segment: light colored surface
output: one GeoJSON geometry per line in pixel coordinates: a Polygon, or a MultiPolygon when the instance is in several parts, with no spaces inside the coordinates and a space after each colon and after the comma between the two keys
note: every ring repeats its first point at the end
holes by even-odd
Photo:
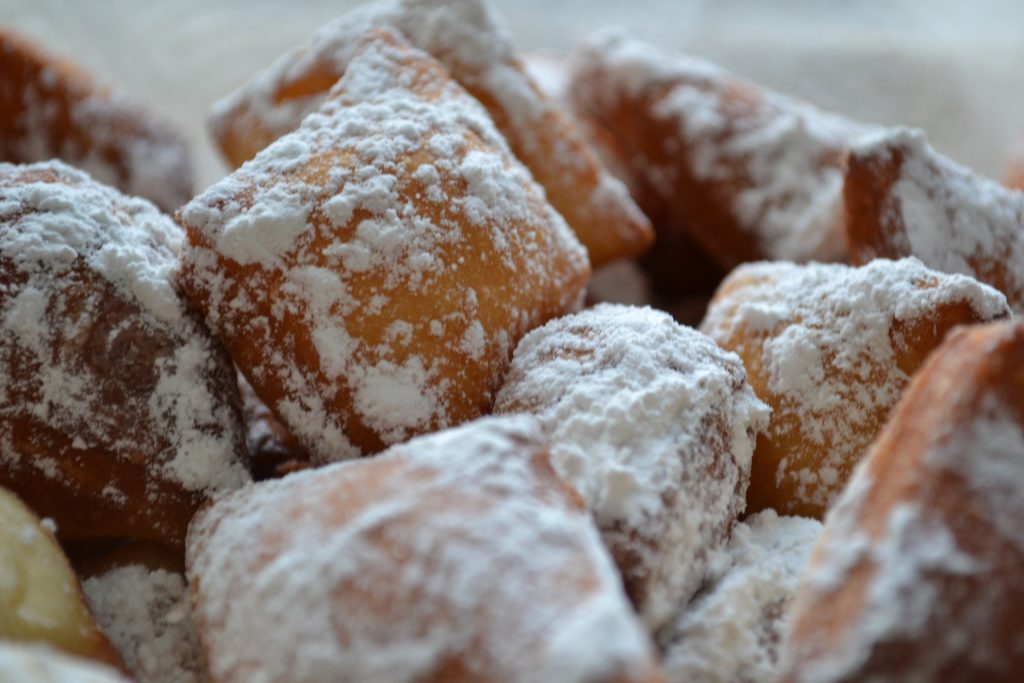
{"type": "MultiPolygon", "coordinates": [[[[629,0],[495,0],[523,48],[565,51],[601,27],[618,26],[659,45],[716,60],[740,74],[868,122],[923,126],[938,149],[992,176],[1000,176],[1011,144],[1024,134],[1024,90],[1017,72],[1024,60],[1024,16],[1015,0],[895,2],[788,0],[760,4],[752,0],[629,0]]],[[[352,0],[223,0],[219,2],[136,0],[0,0],[2,22],[39,40],[48,50],[70,57],[105,79],[118,83],[181,127],[192,142],[200,190],[223,174],[223,168],[208,141],[203,123],[210,104],[292,45],[302,42],[321,24],[359,3],[352,0]]]]}

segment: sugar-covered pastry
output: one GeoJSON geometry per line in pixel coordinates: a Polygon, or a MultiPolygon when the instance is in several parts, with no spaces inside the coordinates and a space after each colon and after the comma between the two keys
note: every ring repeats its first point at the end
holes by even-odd
{"type": "Polygon", "coordinates": [[[928,145],[922,133],[899,128],[887,134],[874,136],[855,148],[850,158],[844,190],[848,215],[848,231],[852,262],[865,263],[876,257],[896,258],[913,255],[930,267],[944,272],[967,274],[1002,291],[1016,313],[1024,312],[1024,192],[1006,188],[995,181],[985,178],[941,155],[928,145]]]}
{"type": "Polygon", "coordinates": [[[673,619],[660,635],[664,653],[663,663],[668,683],[774,683],[780,680],[779,649],[799,580],[822,528],[820,521],[807,518],[778,516],[773,510],[766,510],[749,517],[734,528],[728,545],[702,592],[673,619]]]}
{"type": "Polygon", "coordinates": [[[47,645],[34,643],[0,642],[0,681],[17,683],[133,683],[116,669],[110,666],[76,656],[69,655],[47,645]]]}
{"type": "MultiPolygon", "coordinates": [[[[100,630],[84,598],[78,579],[50,529],[10,491],[0,488],[0,606],[0,640],[45,643],[69,654],[84,657],[116,667],[122,665],[117,652],[100,630]]],[[[20,680],[0,676],[3,681],[20,680]]]]}
{"type": "Polygon", "coordinates": [[[616,32],[599,35],[576,51],[571,88],[574,105],[618,140],[642,205],[652,218],[663,213],[668,220],[653,219],[660,235],[678,232],[696,242],[726,270],[744,261],[771,259],[802,261],[843,259],[846,253],[842,199],[843,174],[848,145],[865,131],[864,127],[741,80],[716,66],[694,58],[666,53],[616,32]]]}
{"type": "Polygon", "coordinates": [[[757,438],[748,499],[751,513],[770,507],[781,513],[821,518],[882,426],[911,376],[952,327],[959,324],[988,321],[1010,315],[1005,296],[965,275],[950,275],[931,270],[914,258],[893,261],[879,259],[861,267],[827,264],[754,263],[739,267],[724,281],[711,303],[701,329],[724,347],[742,357],[754,392],[773,408],[769,429],[757,438]]]}
{"type": "Polygon", "coordinates": [[[177,225],[145,200],[126,197],[58,161],[24,166],[0,164],[0,483],[14,490],[40,515],[54,519],[61,540],[130,537],[155,540],[181,548],[190,516],[213,492],[241,485],[250,479],[244,464],[244,436],[233,369],[221,346],[215,342],[175,288],[174,279],[183,233],[177,225]]]}
{"type": "Polygon", "coordinates": [[[237,166],[278,137],[297,128],[303,117],[317,109],[336,80],[344,74],[362,36],[373,27],[390,27],[399,31],[409,42],[440,61],[455,79],[485,106],[511,148],[545,190],[549,201],[565,218],[586,248],[595,267],[613,259],[637,256],[649,246],[653,236],[649,222],[633,202],[623,185],[606,171],[572,120],[533,81],[517,56],[514,41],[488,0],[376,0],[322,27],[308,43],[291,50],[233,94],[216,104],[211,119],[211,131],[229,160],[237,166]]]}
{"type": "Polygon", "coordinates": [[[302,683],[327,680],[448,682],[641,683],[660,681],[650,645],[623,592],[619,579],[580,500],[552,471],[538,424],[526,417],[487,418],[400,444],[375,457],[334,464],[261,483],[225,497],[199,515],[189,534],[188,569],[195,595],[197,622],[214,682],[302,683]]]}
{"type": "Polygon", "coordinates": [[[185,142],[179,133],[119,91],[95,82],[93,77],[69,61],[46,53],[27,39],[0,27],[0,153],[0,161],[28,163],[57,158],[85,170],[98,180],[116,186],[127,194],[145,197],[167,212],[173,212],[193,195],[190,159],[185,142]]]}
{"type": "Polygon", "coordinates": [[[890,420],[830,514],[797,597],[792,628],[783,649],[784,680],[794,683],[827,683],[843,681],[1018,681],[1024,668],[1024,572],[1024,485],[1024,324],[1012,321],[955,330],[919,371],[890,420]]]}
{"type": "Polygon", "coordinates": [[[191,202],[179,215],[189,234],[182,282],[257,393],[314,459],[323,462],[379,451],[390,444],[471,419],[488,411],[517,341],[530,329],[578,305],[590,271],[585,251],[498,134],[483,108],[445,73],[441,65],[388,29],[371,31],[322,109],[306,118],[300,129],[277,140],[238,170],[191,202]]]}
{"type": "Polygon", "coordinates": [[[755,436],[767,426],[768,409],[752,392],[739,357],[721,350],[710,338],[674,322],[668,314],[651,309],[606,304],[554,320],[528,334],[519,344],[494,408],[497,413],[525,412],[537,416],[551,444],[551,460],[557,472],[583,496],[622,575],[626,589],[652,631],[661,626],[701,586],[710,554],[724,542],[744,506],[755,436]]]}

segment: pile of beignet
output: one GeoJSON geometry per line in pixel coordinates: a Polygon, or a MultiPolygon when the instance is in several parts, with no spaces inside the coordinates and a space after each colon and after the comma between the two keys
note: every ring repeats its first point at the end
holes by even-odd
{"type": "MultiPolygon", "coordinates": [[[[0,33],[0,60],[21,78],[0,84],[0,131],[7,131],[0,170],[0,642],[2,680],[233,683],[523,681],[582,683],[1015,680],[1024,663],[1020,632],[1024,590],[1024,328],[1012,318],[1024,305],[1024,197],[940,157],[918,133],[855,123],[748,83],[715,66],[608,33],[586,43],[541,86],[486,0],[378,0],[329,24],[214,107],[210,131],[235,170],[203,193],[142,198],[124,174],[118,191],[76,169],[99,155],[128,174],[124,153],[168,139],[137,109],[125,131],[90,139],[80,104],[112,98],[90,78],[19,38],[0,33]]],[[[177,163],[144,170],[162,188],[181,187],[177,163]]]]}

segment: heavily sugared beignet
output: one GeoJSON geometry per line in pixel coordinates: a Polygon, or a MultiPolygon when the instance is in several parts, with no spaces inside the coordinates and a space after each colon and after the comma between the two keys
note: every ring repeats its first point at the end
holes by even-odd
{"type": "Polygon", "coordinates": [[[0,681],[10,683],[132,683],[112,667],[75,656],[70,656],[48,646],[37,644],[27,644],[0,641],[0,681]]]}
{"type": "Polygon", "coordinates": [[[897,258],[914,255],[930,267],[944,272],[967,274],[1002,291],[1016,313],[1024,313],[1024,193],[1006,188],[994,181],[980,176],[935,152],[920,132],[898,130],[891,133],[874,137],[855,148],[850,157],[844,191],[848,215],[848,232],[852,262],[864,263],[878,257],[897,258]]]}
{"type": "Polygon", "coordinates": [[[483,109],[429,56],[408,46],[392,31],[376,30],[370,33],[323,109],[181,210],[191,243],[184,253],[184,285],[258,394],[316,460],[322,462],[376,452],[393,443],[477,417],[489,410],[517,340],[530,329],[577,306],[590,272],[585,251],[510,151],[483,109]]]}
{"type": "Polygon", "coordinates": [[[660,627],[697,590],[703,580],[709,555],[724,542],[744,507],[755,435],[767,427],[768,409],[752,392],[739,358],[718,348],[708,337],[674,322],[668,314],[651,309],[606,304],[552,321],[527,335],[518,345],[509,372],[495,403],[496,413],[530,413],[538,418],[550,443],[553,468],[584,498],[620,571],[628,593],[652,631],[660,627]]]}
{"type": "Polygon", "coordinates": [[[243,464],[244,436],[233,369],[226,355],[175,290],[173,278],[184,233],[147,201],[126,197],[58,161],[25,166],[0,164],[0,483],[12,489],[40,515],[54,519],[61,540],[128,537],[156,540],[181,548],[191,515],[213,491],[240,486],[249,479],[243,464]]]}
{"type": "Polygon", "coordinates": [[[672,221],[654,221],[660,232],[681,231],[702,246],[727,270],[744,261],[771,259],[802,261],[843,259],[846,253],[841,192],[846,153],[851,142],[866,130],[861,126],[747,83],[711,64],[679,55],[670,55],[618,33],[600,35],[576,52],[571,89],[575,107],[619,138],[629,168],[639,187],[637,196],[648,215],[666,214],[672,221]]]}
{"type": "Polygon", "coordinates": [[[781,517],[771,510],[765,510],[749,518],[734,529],[718,575],[709,579],[707,586],[662,634],[665,673],[669,683],[774,683],[780,680],[779,650],[800,576],[807,564],[822,527],[820,521],[799,517],[781,517]]]}
{"type": "Polygon", "coordinates": [[[620,581],[579,498],[552,471],[538,424],[523,416],[485,419],[401,444],[374,458],[335,464],[258,484],[225,497],[199,515],[189,534],[188,569],[194,591],[198,625],[214,682],[301,683],[324,680],[448,682],[637,683],[660,681],[649,644],[622,591],[620,581]]]}
{"type": "Polygon", "coordinates": [[[798,594],[791,631],[783,649],[785,680],[792,683],[864,681],[1019,681],[1024,667],[1024,572],[1024,484],[1024,326],[1019,321],[956,329],[921,369],[832,512],[798,594]]]}
{"type": "Polygon", "coordinates": [[[127,194],[145,197],[170,213],[190,199],[193,193],[190,161],[185,141],[170,125],[156,119],[121,93],[95,83],[89,75],[69,62],[45,53],[29,41],[0,27],[0,142],[0,161],[28,163],[57,158],[85,170],[98,180],[116,186],[127,194]]]}
{"type": "Polygon", "coordinates": [[[1004,295],[964,275],[949,275],[928,269],[920,261],[912,258],[895,261],[880,259],[858,268],[835,264],[756,263],[739,267],[724,281],[712,301],[701,329],[724,347],[742,357],[755,393],[773,408],[769,430],[759,436],[754,455],[748,499],[750,513],[771,507],[780,513],[821,518],[884,423],[910,377],[953,326],[1003,317],[1010,314],[1004,295]]]}
{"type": "Polygon", "coordinates": [[[67,653],[91,659],[114,666],[121,666],[120,658],[111,644],[99,629],[86,603],[78,579],[50,529],[11,492],[0,487],[0,608],[0,640],[46,643],[67,653]]]}
{"type": "Polygon", "coordinates": [[[375,27],[390,27],[399,31],[410,43],[439,60],[454,78],[485,106],[511,148],[545,190],[549,201],[565,218],[586,248],[595,267],[613,259],[637,256],[647,248],[654,237],[649,224],[621,183],[608,174],[572,120],[541,92],[520,63],[511,36],[487,0],[377,0],[321,28],[309,43],[292,50],[233,94],[216,104],[211,117],[211,131],[229,160],[238,166],[272,141],[297,128],[302,119],[321,105],[329,89],[344,73],[363,35],[375,27]]]}

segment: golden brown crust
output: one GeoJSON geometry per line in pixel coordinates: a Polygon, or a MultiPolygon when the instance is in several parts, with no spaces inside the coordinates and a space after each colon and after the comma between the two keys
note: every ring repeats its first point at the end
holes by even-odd
{"type": "Polygon", "coordinates": [[[146,197],[165,211],[172,212],[192,197],[192,177],[186,145],[178,133],[117,93],[94,82],[91,76],[71,62],[45,53],[29,40],[0,28],[0,146],[0,160],[18,163],[28,163],[58,158],[88,171],[101,181],[114,184],[127,193],[146,197]]]}
{"type": "Polygon", "coordinates": [[[1019,606],[1024,597],[1024,581],[1018,568],[1024,563],[1024,546],[1015,530],[1022,499],[1018,483],[987,478],[985,468],[1005,467],[1007,473],[1021,470],[1024,442],[1019,438],[1024,422],[1024,327],[1016,321],[957,329],[921,368],[827,525],[825,539],[817,549],[798,604],[787,649],[787,681],[909,680],[919,675],[931,680],[1017,681],[1024,658],[1018,639],[1024,623],[1019,606]],[[820,577],[836,576],[829,588],[820,577]],[[901,515],[919,523],[897,522],[901,515]],[[1003,441],[1016,429],[1017,440],[1003,441]]]}

